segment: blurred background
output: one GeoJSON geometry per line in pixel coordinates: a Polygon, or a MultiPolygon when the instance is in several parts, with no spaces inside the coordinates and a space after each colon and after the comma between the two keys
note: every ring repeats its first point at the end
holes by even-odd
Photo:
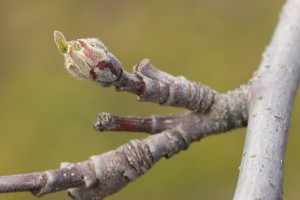
{"type": "MultiPolygon", "coordinates": [[[[2,0],[0,8],[0,113],[0,175],[26,173],[58,168],[61,162],[75,162],[88,159],[91,155],[100,154],[113,149],[135,138],[144,138],[147,134],[139,133],[99,133],[93,130],[92,126],[99,112],[103,111],[121,115],[132,115],[143,116],[181,112],[182,110],[146,103],[138,103],[134,95],[115,92],[113,88],[104,89],[89,81],[79,81],[70,76],[64,68],[63,58],[59,53],[53,41],[53,30],[60,30],[68,39],[95,37],[101,38],[109,48],[121,61],[128,71],[143,58],[149,58],[156,67],[175,75],[183,75],[191,80],[201,82],[221,92],[233,89],[244,83],[250,78],[260,62],[262,53],[269,42],[278,18],[283,1],[259,0],[244,1],[232,0],[223,1],[219,0],[153,1],[122,0],[108,1],[101,0],[95,1],[62,0],[44,1],[32,0],[24,1],[2,0]]],[[[162,200],[187,199],[191,200],[202,199],[232,199],[236,185],[246,129],[240,129],[228,133],[206,138],[192,145],[188,150],[168,160],[163,159],[145,175],[118,193],[107,198],[108,200],[133,199],[151,199],[162,200]]],[[[293,114],[285,164],[285,184],[284,193],[285,199],[298,199],[300,195],[300,161],[299,157],[300,123],[300,98],[298,94],[293,114]]],[[[0,200],[37,199],[29,193],[0,194],[0,200]]],[[[47,195],[42,199],[69,199],[64,191],[54,194],[47,195]]]]}

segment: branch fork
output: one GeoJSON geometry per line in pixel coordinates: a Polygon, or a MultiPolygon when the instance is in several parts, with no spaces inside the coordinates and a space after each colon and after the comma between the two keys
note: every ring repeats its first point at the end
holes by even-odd
{"type": "Polygon", "coordinates": [[[300,4],[298,0],[288,0],[272,41],[258,70],[247,84],[227,93],[221,94],[200,83],[191,82],[182,76],[175,77],[158,69],[147,59],[143,60],[133,68],[133,72],[129,73],[124,70],[120,62],[100,40],[94,38],[80,39],[67,41],[62,33],[54,31],[54,39],[59,51],[64,56],[66,69],[75,77],[79,79],[90,79],[102,87],[114,87],[119,91],[129,92],[137,95],[139,100],[151,102],[163,105],[187,108],[185,112],[169,115],[154,115],[146,117],[118,116],[103,112],[99,114],[94,127],[97,131],[113,131],[144,132],[151,135],[141,140],[132,140],[116,149],[103,154],[92,156],[87,160],[79,163],[62,163],[59,169],[33,173],[8,176],[0,176],[0,193],[9,192],[29,191],[37,196],[68,189],[69,194],[72,198],[80,200],[89,199],[102,199],[120,190],[129,183],[145,173],[161,158],[169,158],[190,146],[190,144],[207,136],[221,133],[248,125],[248,129],[238,184],[234,199],[282,199],[283,163],[288,131],[288,126],[293,103],[300,80],[300,66],[299,62],[300,42],[300,16],[299,12],[300,4]],[[274,98],[281,99],[279,104],[274,103],[274,98]],[[287,95],[282,98],[282,91],[287,95]],[[266,91],[264,87],[272,88],[266,91]]]}
{"type": "Polygon", "coordinates": [[[0,192],[31,191],[34,195],[39,196],[52,192],[69,189],[69,195],[75,199],[101,199],[116,192],[129,183],[145,173],[159,160],[164,157],[169,158],[181,151],[187,149],[192,142],[197,141],[206,136],[245,126],[247,122],[247,105],[244,100],[247,99],[247,91],[244,86],[226,94],[221,94],[200,83],[191,82],[182,76],[175,77],[154,67],[147,58],[143,60],[133,68],[133,73],[126,72],[119,61],[100,40],[92,38],[67,41],[62,33],[55,31],[54,36],[58,48],[65,58],[65,65],[70,74],[79,79],[90,79],[102,87],[114,86],[117,91],[129,92],[137,95],[140,101],[146,101],[170,106],[187,108],[188,110],[180,114],[162,115],[154,115],[147,117],[118,116],[107,113],[100,113],[94,127],[98,131],[121,131],[150,133],[149,137],[139,140],[133,140],[112,151],[91,157],[87,160],[79,163],[62,163],[61,168],[32,174],[0,177],[0,192]]]}

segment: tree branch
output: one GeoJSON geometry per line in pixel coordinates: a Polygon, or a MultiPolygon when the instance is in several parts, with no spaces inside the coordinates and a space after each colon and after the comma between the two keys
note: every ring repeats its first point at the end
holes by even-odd
{"type": "Polygon", "coordinates": [[[67,42],[61,33],[55,31],[55,41],[60,52],[64,55],[67,69],[73,76],[82,79],[90,79],[103,87],[115,86],[117,90],[130,92],[136,94],[141,101],[148,101],[164,105],[179,107],[184,107],[190,110],[176,115],[156,115],[144,118],[138,117],[123,117],[101,112],[94,126],[98,131],[117,131],[146,132],[152,134],[146,138],[139,140],[133,140],[112,151],[92,157],[88,160],[78,163],[63,163],[59,169],[29,174],[6,176],[0,176],[0,193],[6,192],[31,191],[34,195],[39,196],[52,192],[69,189],[69,195],[75,199],[101,199],[116,192],[129,183],[145,173],[160,159],[164,157],[169,158],[179,152],[188,148],[190,144],[207,136],[246,126],[249,122],[240,175],[234,199],[282,199],[283,163],[292,106],[300,80],[300,58],[298,54],[300,50],[300,2],[296,0],[289,0],[286,5],[272,41],[264,56],[258,71],[248,84],[223,94],[217,92],[204,85],[189,81],[182,77],[175,77],[154,67],[147,58],[134,67],[134,72],[130,74],[123,69],[121,64],[102,42],[96,39],[80,39],[67,42]]]}
{"type": "Polygon", "coordinates": [[[161,116],[153,116],[150,118],[119,117],[107,114],[100,114],[99,120],[96,124],[99,129],[99,124],[108,122],[109,126],[104,126],[107,130],[116,129],[119,125],[119,129],[127,131],[135,130],[141,130],[139,127],[139,122],[146,123],[148,127],[144,129],[151,133],[155,133],[159,130],[163,130],[161,133],[153,135],[141,140],[133,140],[128,143],[121,146],[117,149],[97,156],[92,156],[89,160],[79,163],[66,163],[62,164],[61,169],[31,174],[8,176],[0,176],[0,192],[31,191],[34,195],[39,196],[49,193],[70,188],[69,193],[72,198],[81,200],[86,199],[101,199],[118,191],[129,183],[145,173],[160,159],[164,157],[169,158],[182,150],[187,149],[192,142],[197,141],[206,136],[227,131],[235,128],[244,127],[247,123],[247,104],[245,104],[247,97],[247,90],[245,86],[224,94],[216,95],[215,100],[208,113],[203,113],[187,111],[177,115],[161,116]],[[158,124],[155,121],[160,120],[158,124]]]}
{"type": "MultiPolygon", "coordinates": [[[[155,133],[155,130],[167,128],[159,134],[152,135],[142,140],[133,140],[121,146],[117,149],[97,156],[92,156],[89,160],[79,163],[63,163],[60,169],[37,173],[8,176],[0,176],[0,193],[7,192],[30,191],[38,197],[51,192],[55,192],[69,188],[69,195],[75,199],[101,199],[118,191],[129,183],[145,173],[160,159],[164,157],[169,158],[181,151],[187,149],[192,142],[197,141],[206,136],[245,126],[247,121],[247,107],[245,107],[243,98],[246,98],[245,88],[243,87],[234,91],[221,95],[217,96],[215,103],[211,107],[210,112],[205,114],[196,112],[188,111],[177,115],[161,116],[149,118],[145,118],[149,127],[150,132],[155,133]],[[162,126],[156,128],[154,119],[161,119],[165,120],[162,126]]],[[[129,122],[130,126],[123,126],[122,130],[129,131],[138,129],[139,124],[135,121],[145,121],[141,118],[136,118],[132,117],[128,118],[114,116],[102,113],[98,124],[111,118],[109,127],[113,127],[127,122],[133,120],[133,123],[129,122]]]]}
{"type": "Polygon", "coordinates": [[[177,107],[184,107],[193,111],[206,112],[210,107],[214,100],[215,92],[208,87],[201,84],[189,81],[182,76],[178,77],[175,77],[159,70],[152,65],[148,59],[142,60],[138,65],[134,66],[134,72],[131,74],[124,70],[120,62],[113,54],[109,52],[106,46],[99,39],[79,39],[70,41],[66,41],[62,33],[55,31],[54,35],[56,43],[60,52],[64,55],[67,69],[73,76],[83,79],[90,79],[94,81],[98,84],[103,87],[115,86],[118,91],[126,91],[138,95],[138,99],[141,101],[146,101],[177,107]]]}
{"type": "Polygon", "coordinates": [[[154,115],[147,117],[118,116],[103,112],[98,115],[97,121],[94,125],[94,128],[98,131],[120,131],[139,132],[143,132],[153,134],[161,132],[167,129],[171,129],[179,123],[186,114],[172,115],[154,115]]]}
{"type": "Polygon", "coordinates": [[[279,22],[272,40],[270,44],[263,55],[263,59],[256,74],[252,80],[250,89],[249,122],[242,160],[237,188],[235,194],[234,199],[283,199],[283,179],[285,152],[292,109],[300,79],[300,0],[289,0],[284,7],[279,22]]]}

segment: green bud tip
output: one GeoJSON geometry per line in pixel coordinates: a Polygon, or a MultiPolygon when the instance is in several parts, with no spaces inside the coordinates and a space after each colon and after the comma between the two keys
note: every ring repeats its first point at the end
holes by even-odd
{"type": "Polygon", "coordinates": [[[63,54],[66,53],[68,48],[68,44],[64,36],[61,32],[58,31],[54,31],[54,40],[58,48],[59,52],[63,54]]]}

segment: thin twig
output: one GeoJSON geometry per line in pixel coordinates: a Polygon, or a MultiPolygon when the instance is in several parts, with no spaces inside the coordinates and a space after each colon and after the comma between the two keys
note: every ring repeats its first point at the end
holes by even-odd
{"type": "Polygon", "coordinates": [[[207,112],[214,101],[215,92],[207,86],[187,80],[184,76],[175,77],[156,68],[152,65],[148,59],[142,60],[139,64],[134,67],[134,73],[129,73],[124,70],[121,63],[113,54],[109,52],[106,46],[99,39],[81,39],[66,41],[62,33],[55,31],[54,35],[56,43],[60,52],[64,55],[67,69],[71,74],[78,78],[85,79],[90,79],[94,81],[98,84],[103,87],[115,86],[118,91],[126,91],[138,95],[138,99],[142,101],[147,101],[170,106],[187,108],[187,109],[199,112],[207,112]]]}
{"type": "Polygon", "coordinates": [[[97,122],[94,124],[94,128],[98,131],[118,131],[139,132],[143,132],[153,134],[161,132],[167,129],[171,129],[177,125],[181,121],[185,114],[171,115],[153,115],[149,117],[144,117],[122,116],[118,116],[103,112],[101,112],[98,116],[97,122]]]}

